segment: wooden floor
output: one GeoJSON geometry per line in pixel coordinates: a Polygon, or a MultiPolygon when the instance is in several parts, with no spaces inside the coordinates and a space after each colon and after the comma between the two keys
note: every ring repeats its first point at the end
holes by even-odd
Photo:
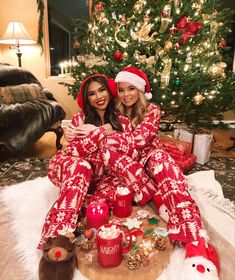
{"type": "MultiPolygon", "coordinates": [[[[226,150],[234,145],[234,141],[229,138],[231,137],[235,137],[235,129],[231,129],[227,131],[217,130],[213,130],[214,138],[211,149],[211,156],[214,157],[235,157],[235,149],[234,146],[231,150],[226,150]]],[[[56,138],[54,133],[52,132],[48,132],[43,135],[33,146],[25,152],[20,155],[21,158],[50,158],[54,155],[56,151],[55,142],[56,138]]],[[[62,136],[61,142],[63,146],[64,148],[66,144],[66,143],[65,139],[62,136]]]]}

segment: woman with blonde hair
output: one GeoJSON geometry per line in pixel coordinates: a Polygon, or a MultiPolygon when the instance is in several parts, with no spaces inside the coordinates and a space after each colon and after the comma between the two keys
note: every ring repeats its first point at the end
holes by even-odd
{"type": "Polygon", "coordinates": [[[125,178],[127,185],[130,180],[134,181],[138,183],[138,177],[147,173],[154,183],[158,193],[160,193],[164,203],[168,211],[169,219],[167,227],[170,239],[174,242],[183,245],[199,240],[204,233],[205,236],[199,209],[189,192],[187,180],[182,172],[171,157],[160,146],[158,128],[160,116],[160,111],[159,107],[152,103],[147,102],[151,98],[150,85],[146,74],[137,68],[133,67],[126,67],[116,75],[115,81],[118,87],[118,93],[117,110],[130,119],[132,126],[133,132],[125,132],[110,136],[104,139],[103,143],[104,163],[113,175],[125,178]],[[135,149],[138,154],[134,158],[131,151],[135,149]],[[144,133],[139,137],[137,131],[141,131],[144,133]],[[155,115],[151,114],[154,110],[159,112],[155,115]],[[145,141],[138,142],[139,139],[145,139],[145,141]],[[133,165],[136,168],[132,169],[133,165]],[[156,122],[156,115],[158,119],[156,122]]]}

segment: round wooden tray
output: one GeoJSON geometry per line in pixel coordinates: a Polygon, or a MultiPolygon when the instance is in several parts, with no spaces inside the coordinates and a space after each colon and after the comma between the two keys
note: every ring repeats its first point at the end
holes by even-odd
{"type": "MultiPolygon", "coordinates": [[[[154,280],[161,275],[162,272],[169,262],[170,256],[173,250],[173,244],[168,240],[168,245],[166,249],[161,251],[156,250],[150,260],[149,264],[145,267],[142,263],[139,268],[134,270],[130,270],[127,266],[125,262],[125,255],[123,256],[123,260],[121,264],[117,267],[111,268],[102,268],[98,262],[97,256],[97,252],[95,247],[88,253],[81,251],[78,246],[76,251],[78,263],[78,268],[82,274],[86,277],[91,280],[121,280],[125,279],[130,280],[141,280],[143,279],[154,280]]],[[[161,227],[166,228],[166,224],[160,217],[156,215],[152,208],[147,206],[141,208],[133,207],[132,213],[130,217],[132,218],[136,217],[137,210],[142,209],[149,211],[150,217],[154,216],[158,218],[160,221],[157,226],[161,227]]],[[[147,220],[148,219],[143,219],[143,224],[141,225],[141,229],[144,233],[148,229],[157,227],[154,225],[150,225],[147,220]]],[[[139,236],[136,241],[136,245],[140,244],[143,236],[139,236]]],[[[114,216],[111,216],[109,220],[118,219],[114,216]]]]}

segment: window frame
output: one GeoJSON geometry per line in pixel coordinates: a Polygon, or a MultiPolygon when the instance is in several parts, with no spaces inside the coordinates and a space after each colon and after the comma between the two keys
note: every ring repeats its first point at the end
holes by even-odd
{"type": "MultiPolygon", "coordinates": [[[[44,51],[45,69],[45,74],[46,78],[53,77],[59,77],[57,76],[51,76],[51,72],[50,53],[49,36],[49,32],[48,13],[48,2],[47,0],[43,0],[44,5],[44,9],[43,28],[43,43],[44,51]]],[[[86,0],[88,5],[89,14],[90,20],[92,17],[92,13],[93,1],[91,0],[86,0]]]]}

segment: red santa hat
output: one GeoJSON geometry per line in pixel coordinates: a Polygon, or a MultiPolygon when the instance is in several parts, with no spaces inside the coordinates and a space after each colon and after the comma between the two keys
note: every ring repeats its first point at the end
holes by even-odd
{"type": "Polygon", "coordinates": [[[102,77],[107,81],[109,89],[110,89],[111,93],[114,97],[116,97],[118,93],[117,91],[117,87],[115,81],[102,74],[93,74],[83,80],[81,85],[80,90],[77,95],[77,103],[82,110],[84,110],[83,95],[83,90],[84,86],[88,80],[89,81],[91,78],[98,77],[102,77]]]}
{"type": "Polygon", "coordinates": [[[152,97],[150,85],[146,74],[137,68],[135,67],[126,67],[118,73],[115,79],[115,81],[116,83],[121,82],[125,82],[129,83],[134,86],[139,90],[144,93],[147,100],[150,100],[152,97]]]}
{"type": "Polygon", "coordinates": [[[197,245],[190,243],[186,244],[185,250],[186,248],[185,257],[185,258],[189,258],[201,256],[210,261],[214,264],[217,270],[219,276],[220,271],[220,267],[219,258],[217,253],[214,247],[210,244],[206,243],[205,239],[203,238],[201,238],[197,245]]]}

